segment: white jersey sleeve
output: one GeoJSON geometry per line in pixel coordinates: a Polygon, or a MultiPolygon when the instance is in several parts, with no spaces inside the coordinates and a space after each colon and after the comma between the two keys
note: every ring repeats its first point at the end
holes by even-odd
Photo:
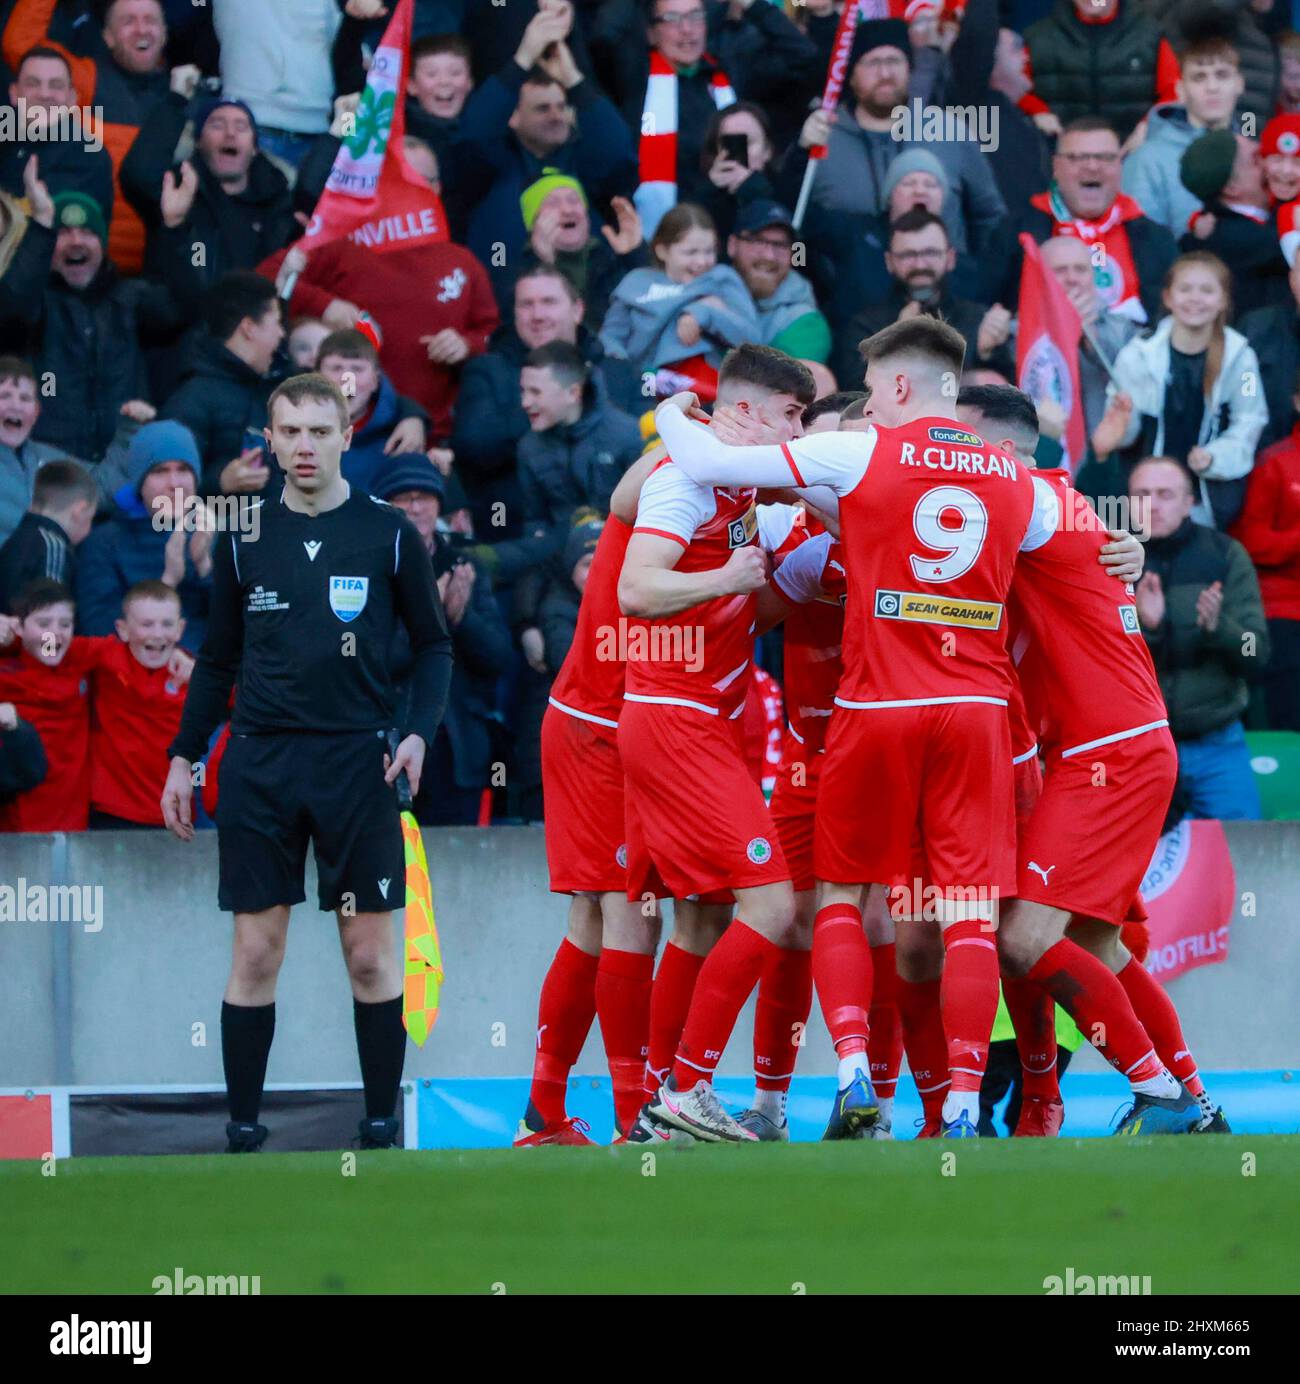
{"type": "Polygon", "coordinates": [[[698,528],[714,516],[716,508],[716,498],[712,489],[695,483],[675,464],[668,462],[654,470],[644,483],[640,493],[634,531],[677,540],[684,547],[688,546],[698,528]]]}
{"type": "Polygon", "coordinates": [[[826,484],[839,495],[848,494],[865,474],[876,439],[875,428],[864,432],[820,434],[782,445],[728,446],[717,439],[708,427],[687,419],[677,408],[661,406],[655,417],[660,436],[674,462],[697,483],[708,486],[806,487],[826,484]]]}
{"type": "Polygon", "coordinates": [[[786,455],[795,486],[800,488],[825,485],[842,497],[855,489],[867,472],[878,437],[877,430],[873,427],[863,431],[841,432],[826,432],[796,439],[782,446],[782,452],[786,455]]]}
{"type": "Polygon", "coordinates": [[[1032,552],[1043,546],[1060,528],[1061,509],[1058,497],[1050,483],[1039,477],[1033,477],[1034,495],[1034,504],[1027,530],[1018,550],[1025,552],[1032,552]]]}
{"type": "Polygon", "coordinates": [[[801,512],[798,506],[780,503],[758,505],[756,511],[759,545],[769,552],[776,552],[789,537],[801,512]]]}
{"type": "Polygon", "coordinates": [[[816,600],[822,593],[822,580],[832,541],[830,533],[822,533],[812,537],[791,551],[776,568],[772,579],[781,594],[794,604],[805,604],[816,600]]]}

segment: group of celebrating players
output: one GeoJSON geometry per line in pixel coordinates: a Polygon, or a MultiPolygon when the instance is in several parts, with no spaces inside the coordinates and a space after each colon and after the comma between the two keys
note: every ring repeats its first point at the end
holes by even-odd
{"type": "Polygon", "coordinates": [[[980,1089],[1001,985],[1015,1027],[1025,1089],[1017,1136],[1055,1136],[1063,1121],[1053,1026],[1058,1003],[1132,1088],[1120,1134],[1224,1132],[1229,1126],[1202,1086],[1171,1000],[1122,942],[1123,925],[1144,918],[1139,890],[1172,797],[1178,760],[1130,586],[1142,572],[1142,546],[1130,533],[1106,530],[1063,470],[1033,470],[1039,423],[1030,398],[1007,385],[958,389],[966,343],[940,319],[900,320],[862,343],[865,395],[816,401],[809,371],[774,348],[742,345],[724,360],[712,420],[689,394],[668,399],[656,412],[661,443],[622,477],[592,563],[572,649],[553,686],[542,741],[550,888],[572,896],[568,931],[542,986],[533,1082],[515,1146],[590,1142],[565,1107],[567,1079],[596,1017],[612,1074],[618,1142],[787,1140],[786,1098],[815,988],[838,1061],[838,1088],[825,1139],[888,1138],[903,1050],[924,1107],[920,1137],[976,1137],[980,1089]],[[771,809],[747,769],[738,734],[756,636],[784,619],[787,734],[771,809]],[[711,1080],[741,1010],[756,986],[754,1104],[735,1117],[718,1101],[711,1080]],[[673,933],[654,972],[663,898],[673,898],[673,933]]]}

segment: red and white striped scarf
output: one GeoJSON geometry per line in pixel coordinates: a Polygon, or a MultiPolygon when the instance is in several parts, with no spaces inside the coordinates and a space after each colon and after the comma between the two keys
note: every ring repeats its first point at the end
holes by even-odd
{"type": "MultiPolygon", "coordinates": [[[[655,48],[650,52],[650,70],[643,109],[639,147],[639,168],[640,184],[634,200],[647,239],[652,236],[661,217],[677,203],[678,74],[671,63],[655,48]]],[[[713,68],[710,77],[710,93],[719,112],[734,104],[737,98],[727,76],[705,55],[704,61],[713,68]]]]}

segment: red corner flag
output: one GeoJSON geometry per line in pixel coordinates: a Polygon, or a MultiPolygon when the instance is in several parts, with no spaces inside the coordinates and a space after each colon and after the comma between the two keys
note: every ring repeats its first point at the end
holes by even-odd
{"type": "Polygon", "coordinates": [[[1061,285],[1044,264],[1038,246],[1029,234],[1021,233],[1020,241],[1024,254],[1020,291],[1017,361],[1017,385],[1037,403],[1047,399],[1059,405],[1067,419],[1062,441],[1065,454],[1062,462],[1072,475],[1078,470],[1087,443],[1079,376],[1079,345],[1083,328],[1079,317],[1061,285]]]}
{"type": "Polygon", "coordinates": [[[449,239],[441,198],[407,165],[402,149],[413,0],[399,0],[371,63],[350,134],[345,135],[310,223],[300,243],[306,251],[346,235],[357,243],[380,253],[449,239]]]}

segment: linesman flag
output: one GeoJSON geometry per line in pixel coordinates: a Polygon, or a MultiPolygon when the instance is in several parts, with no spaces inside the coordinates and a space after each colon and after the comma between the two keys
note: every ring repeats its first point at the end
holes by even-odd
{"type": "MultiPolygon", "coordinates": [[[[407,773],[403,771],[397,778],[396,787],[404,849],[405,875],[405,917],[403,1003],[403,1023],[411,1039],[419,1046],[423,1045],[436,1024],[444,975],[425,850],[420,829],[412,810],[412,797],[407,773]]],[[[394,757],[398,744],[398,734],[391,730],[388,737],[389,754],[394,757]]]]}
{"type": "Polygon", "coordinates": [[[1037,404],[1046,399],[1058,405],[1067,417],[1061,441],[1064,451],[1063,464],[1073,476],[1078,470],[1087,443],[1079,374],[1079,345],[1083,330],[1079,316],[1059,282],[1043,262],[1038,246],[1030,235],[1022,232],[1020,241],[1024,254],[1020,289],[1017,355],[1017,383],[1037,404]]]}
{"type": "Polygon", "coordinates": [[[438,194],[407,164],[402,148],[405,131],[405,104],[414,0],[399,0],[371,63],[356,111],[344,116],[346,130],[328,179],[300,245],[305,252],[346,235],[356,243],[380,253],[449,239],[445,214],[438,194]]]}

